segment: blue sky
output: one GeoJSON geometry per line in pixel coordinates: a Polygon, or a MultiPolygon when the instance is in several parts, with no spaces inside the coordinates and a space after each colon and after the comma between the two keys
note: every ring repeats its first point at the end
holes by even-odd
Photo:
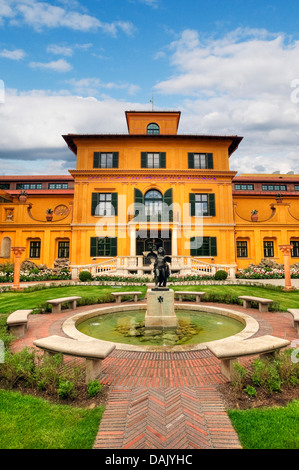
{"type": "Polygon", "coordinates": [[[0,0],[0,79],[4,85],[0,100],[0,133],[1,137],[0,174],[64,174],[76,164],[74,156],[66,147],[61,135],[70,132],[86,133],[127,132],[124,111],[131,109],[151,109],[150,100],[153,92],[155,109],[174,109],[182,112],[179,131],[188,133],[237,134],[245,138],[231,160],[231,169],[241,172],[299,172],[298,130],[299,114],[299,19],[293,2],[288,1],[212,0],[205,2],[198,0],[113,0],[76,1],[0,0]]]}

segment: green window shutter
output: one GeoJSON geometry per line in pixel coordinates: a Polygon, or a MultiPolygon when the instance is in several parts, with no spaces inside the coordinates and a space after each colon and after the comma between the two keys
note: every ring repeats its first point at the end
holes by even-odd
{"type": "Polygon", "coordinates": [[[111,193],[111,203],[114,209],[114,214],[116,217],[117,213],[117,207],[118,197],[118,193],[111,193]]]}
{"type": "Polygon", "coordinates": [[[117,239],[116,237],[112,237],[111,239],[110,237],[110,256],[117,256],[117,239]]]}
{"type": "Polygon", "coordinates": [[[145,152],[141,152],[141,168],[147,168],[147,153],[145,152]]]}
{"type": "Polygon", "coordinates": [[[213,154],[211,153],[207,153],[207,169],[213,169],[213,154]]]}
{"type": "Polygon", "coordinates": [[[189,208],[190,206],[189,212],[191,216],[195,216],[195,194],[191,193],[189,193],[189,208]]]}
{"type": "Polygon", "coordinates": [[[172,188],[168,189],[164,194],[163,199],[164,203],[168,205],[169,206],[171,206],[173,201],[173,192],[172,188]]]}
{"type": "Polygon", "coordinates": [[[113,152],[113,162],[112,167],[114,168],[118,168],[119,162],[119,153],[117,152],[113,152]]]}
{"type": "MultiPolygon", "coordinates": [[[[173,202],[173,192],[172,188],[169,188],[164,194],[163,198],[163,202],[169,207],[171,207],[173,202]]],[[[165,207],[165,215],[163,212],[163,220],[171,222],[172,220],[173,222],[173,210],[167,210],[165,207]]],[[[164,213],[164,209],[163,207],[163,211],[164,213]]]]}
{"type": "Polygon", "coordinates": [[[160,168],[166,168],[166,152],[160,152],[160,168]]]}
{"type": "Polygon", "coordinates": [[[94,152],[93,167],[94,168],[99,168],[100,166],[100,152],[94,152]]]}
{"type": "Polygon", "coordinates": [[[97,256],[97,237],[91,237],[90,240],[90,256],[93,257],[97,256]]]}
{"type": "Polygon", "coordinates": [[[210,255],[213,256],[217,256],[217,241],[216,237],[210,237],[210,255]]]}
{"type": "Polygon", "coordinates": [[[134,202],[137,203],[142,203],[142,205],[144,201],[142,192],[139,189],[135,188],[134,189],[134,202]]]}
{"type": "Polygon", "coordinates": [[[194,169],[194,153],[188,153],[188,168],[190,169],[194,169]]]}
{"type": "Polygon", "coordinates": [[[135,212],[135,216],[140,215],[144,212],[144,198],[142,193],[139,189],[135,188],[134,189],[134,196],[135,212]],[[142,206],[142,207],[140,206],[141,204],[142,206]]]}
{"type": "Polygon", "coordinates": [[[195,237],[191,237],[193,238],[190,238],[190,255],[192,256],[196,256],[197,254],[197,250],[195,246],[194,247],[195,243],[195,237]]]}
{"type": "Polygon", "coordinates": [[[98,193],[92,193],[92,202],[91,215],[95,215],[97,204],[98,206],[98,193]]]}
{"type": "Polygon", "coordinates": [[[215,194],[209,194],[208,197],[209,215],[211,216],[215,216],[215,194]]]}

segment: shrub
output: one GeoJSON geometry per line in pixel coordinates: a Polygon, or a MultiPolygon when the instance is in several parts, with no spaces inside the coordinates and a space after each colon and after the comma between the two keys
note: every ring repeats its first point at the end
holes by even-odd
{"type": "Polygon", "coordinates": [[[79,274],[79,278],[81,282],[88,282],[92,280],[92,276],[90,272],[88,271],[81,271],[79,274]]]}
{"type": "Polygon", "coordinates": [[[235,372],[235,379],[233,383],[234,386],[240,390],[244,387],[246,378],[248,374],[248,372],[245,367],[238,362],[235,362],[233,365],[235,372]]]}
{"type": "Polygon", "coordinates": [[[249,396],[254,397],[256,397],[257,393],[256,389],[253,387],[249,385],[245,388],[245,390],[249,396]]]}
{"type": "Polygon", "coordinates": [[[8,349],[5,353],[5,361],[0,370],[0,377],[4,379],[10,388],[12,388],[20,381],[24,381],[26,385],[30,385],[33,381],[33,376],[35,365],[35,360],[36,354],[34,349],[32,348],[25,347],[22,351],[12,354],[8,349]]]}
{"type": "Polygon", "coordinates": [[[89,382],[87,385],[87,391],[89,396],[92,397],[96,396],[102,389],[103,388],[102,384],[100,384],[98,380],[96,380],[89,382]]]}
{"type": "Polygon", "coordinates": [[[215,273],[215,280],[226,280],[228,275],[228,273],[227,272],[223,270],[220,270],[215,273]]]}
{"type": "Polygon", "coordinates": [[[59,397],[64,398],[75,398],[77,395],[77,391],[76,391],[74,382],[67,380],[60,380],[59,383],[57,391],[59,397]]]}

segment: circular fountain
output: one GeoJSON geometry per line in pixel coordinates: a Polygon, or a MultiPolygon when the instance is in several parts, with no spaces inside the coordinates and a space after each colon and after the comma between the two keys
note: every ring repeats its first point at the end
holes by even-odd
{"type": "Polygon", "coordinates": [[[77,314],[66,320],[63,325],[64,332],[69,336],[76,339],[96,339],[115,343],[117,349],[152,351],[173,351],[205,349],[207,343],[223,341],[233,338],[237,340],[248,338],[258,331],[259,326],[256,320],[240,311],[212,306],[206,306],[200,303],[192,304],[174,303],[174,291],[167,288],[161,289],[157,288],[147,290],[147,303],[128,304],[92,309],[86,312],[77,314]]]}

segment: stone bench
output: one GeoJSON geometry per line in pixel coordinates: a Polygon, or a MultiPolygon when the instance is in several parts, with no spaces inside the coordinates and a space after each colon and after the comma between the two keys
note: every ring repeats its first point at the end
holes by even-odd
{"type": "Polygon", "coordinates": [[[179,301],[182,301],[182,297],[185,296],[189,296],[191,295],[196,297],[196,302],[200,302],[200,300],[201,296],[205,295],[205,292],[193,291],[175,291],[175,296],[177,296],[179,297],[179,301]]]}
{"type": "Polygon", "coordinates": [[[9,315],[7,319],[7,323],[9,330],[12,334],[14,336],[18,338],[22,338],[24,335],[27,328],[28,318],[29,314],[31,314],[33,310],[16,310],[16,311],[9,315]]]}
{"type": "Polygon", "coordinates": [[[273,303],[273,300],[269,299],[262,298],[258,297],[248,296],[239,296],[238,299],[243,300],[243,307],[245,308],[249,308],[251,307],[251,303],[254,302],[258,303],[260,313],[261,312],[267,312],[269,304],[273,303]]]}
{"type": "Polygon", "coordinates": [[[139,291],[129,291],[127,292],[113,292],[112,294],[115,298],[116,296],[116,303],[121,303],[121,298],[124,296],[133,295],[134,297],[134,302],[136,302],[138,301],[138,297],[143,293],[139,291]]]}
{"type": "Polygon", "coordinates": [[[297,328],[297,332],[299,333],[299,309],[288,309],[287,311],[292,314],[294,322],[294,327],[297,328]]]}
{"type": "Polygon", "coordinates": [[[221,373],[231,381],[235,376],[235,371],[233,364],[241,357],[253,355],[257,355],[264,356],[273,355],[275,351],[280,349],[289,345],[291,341],[269,335],[257,337],[251,339],[231,342],[230,341],[217,344],[218,343],[207,345],[208,349],[219,359],[221,360],[221,373]]]}
{"type": "Polygon", "coordinates": [[[54,299],[46,301],[46,303],[52,305],[52,313],[57,313],[61,312],[61,305],[64,303],[68,303],[70,309],[76,309],[78,300],[81,300],[81,297],[74,296],[72,297],[67,297],[54,299]]]}
{"type": "Polygon", "coordinates": [[[102,368],[102,360],[106,358],[115,348],[115,344],[98,340],[83,341],[55,335],[36,340],[32,343],[37,347],[43,350],[45,354],[53,355],[59,353],[69,356],[84,358],[86,361],[86,370],[85,368],[86,384],[94,380],[100,375],[102,368]]]}

